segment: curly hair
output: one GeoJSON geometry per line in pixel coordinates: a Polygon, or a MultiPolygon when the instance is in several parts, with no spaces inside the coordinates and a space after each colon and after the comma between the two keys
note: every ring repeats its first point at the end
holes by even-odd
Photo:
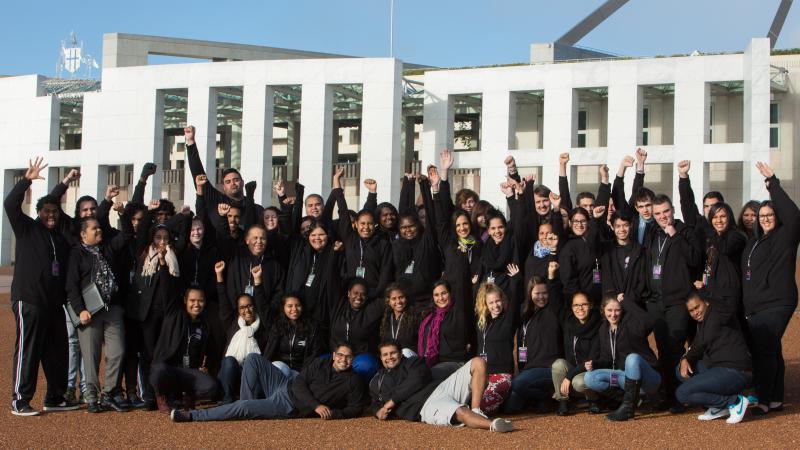
{"type": "Polygon", "coordinates": [[[475,301],[475,313],[477,321],[476,324],[479,330],[485,330],[488,320],[491,316],[486,301],[488,294],[494,294],[499,296],[503,302],[504,308],[508,306],[508,299],[504,291],[497,285],[493,283],[482,283],[478,290],[475,301]]]}

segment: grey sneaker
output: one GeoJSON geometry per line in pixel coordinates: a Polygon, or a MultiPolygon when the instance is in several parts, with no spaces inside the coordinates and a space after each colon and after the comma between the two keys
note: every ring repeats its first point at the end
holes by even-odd
{"type": "Polygon", "coordinates": [[[80,404],[75,402],[71,402],[65,399],[60,402],[45,401],[43,409],[46,412],[50,412],[69,411],[76,410],[80,408],[80,404]]]}
{"type": "Polygon", "coordinates": [[[41,414],[39,411],[31,407],[28,403],[24,403],[20,401],[21,402],[17,402],[17,407],[12,407],[12,414],[18,416],[37,416],[41,414]]]}
{"type": "Polygon", "coordinates": [[[492,421],[489,431],[502,433],[509,432],[514,430],[513,423],[509,420],[504,419],[500,418],[497,418],[492,421]]]}

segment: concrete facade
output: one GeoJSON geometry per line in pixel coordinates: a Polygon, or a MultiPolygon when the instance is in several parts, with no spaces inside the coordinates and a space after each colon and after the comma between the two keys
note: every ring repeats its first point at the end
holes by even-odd
{"type": "MultiPolygon", "coordinates": [[[[419,165],[437,161],[440,150],[454,147],[454,97],[480,93],[480,150],[456,152],[454,184],[479,189],[482,197],[497,205],[505,204],[497,186],[504,180],[504,157],[511,153],[524,173],[536,173],[540,182],[556,187],[558,153],[570,150],[572,190],[596,189],[597,165],[607,163],[613,175],[621,159],[643,143],[642,108],[649,108],[647,185],[677,198],[676,160],[692,159],[691,179],[697,192],[718,188],[735,208],[747,200],[768,198],[754,161],[770,161],[794,199],[799,197],[794,126],[800,115],[794,84],[800,80],[800,56],[770,56],[769,39],[753,39],[742,54],[608,60],[455,70],[432,70],[419,77],[425,84],[419,165]],[[737,81],[744,87],[730,108],[717,101],[711,123],[713,83],[737,81]],[[770,103],[780,101],[779,148],[770,149],[770,103]],[[581,110],[586,110],[586,148],[577,148],[578,118],[581,110]],[[649,86],[674,85],[674,92],[662,98],[645,95],[649,86]],[[543,101],[518,108],[515,100],[522,93],[536,92],[543,101]],[[775,90],[773,64],[789,71],[782,90],[775,90]],[[587,101],[580,93],[588,89],[601,94],[587,101]]],[[[241,170],[244,179],[259,181],[256,201],[270,203],[272,179],[274,89],[294,84],[303,87],[298,131],[293,127],[292,136],[300,141],[298,161],[299,178],[309,193],[329,193],[334,162],[334,95],[338,85],[362,85],[359,166],[360,178],[375,178],[379,184],[379,201],[397,201],[406,155],[400,142],[414,142],[414,127],[405,108],[403,62],[385,58],[330,58],[322,59],[261,60],[149,66],[103,67],[101,91],[86,93],[83,98],[82,146],[79,150],[59,150],[59,99],[43,92],[41,75],[0,78],[0,149],[2,153],[0,187],[5,194],[30,157],[41,154],[51,166],[46,181],[34,183],[31,198],[42,196],[58,181],[58,168],[81,167],[80,193],[101,194],[109,180],[108,167],[131,164],[137,176],[144,162],[164,160],[164,90],[184,89],[188,91],[187,122],[196,126],[201,157],[214,183],[216,158],[217,90],[231,86],[242,87],[241,170]]],[[[10,262],[11,234],[5,214],[0,223],[0,265],[10,262]]],[[[194,190],[185,168],[183,204],[194,204],[194,190]]],[[[152,177],[146,198],[162,194],[161,177],[152,177]]],[[[367,194],[361,189],[359,204],[367,194]]],[[[634,174],[629,170],[628,189],[634,174]]]]}

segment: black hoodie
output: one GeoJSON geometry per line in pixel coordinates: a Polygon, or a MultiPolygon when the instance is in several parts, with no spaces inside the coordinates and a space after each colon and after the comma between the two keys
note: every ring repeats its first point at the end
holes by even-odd
{"type": "Polygon", "coordinates": [[[431,379],[431,375],[424,359],[417,357],[406,358],[401,355],[400,360],[395,368],[391,369],[381,368],[368,384],[371,398],[371,408],[373,415],[382,408],[384,404],[390,400],[394,402],[395,406],[391,413],[398,418],[411,421],[415,421],[423,404],[411,401],[407,401],[415,396],[427,386],[431,379]]]}
{"type": "Polygon", "coordinates": [[[609,323],[604,319],[599,329],[600,353],[598,358],[593,361],[593,370],[600,369],[606,369],[624,370],[625,361],[628,355],[634,353],[643,358],[650,366],[657,367],[656,357],[649,344],[648,337],[655,327],[655,320],[635,302],[625,301],[621,302],[623,313],[615,332],[611,332],[609,323]]]}
{"type": "Polygon", "coordinates": [[[564,354],[566,361],[575,367],[567,372],[567,379],[571,380],[578,374],[585,372],[585,362],[594,360],[598,358],[600,354],[600,341],[598,332],[602,321],[597,311],[590,308],[586,323],[581,324],[575,316],[571,314],[564,320],[562,327],[564,338],[564,354]]]}

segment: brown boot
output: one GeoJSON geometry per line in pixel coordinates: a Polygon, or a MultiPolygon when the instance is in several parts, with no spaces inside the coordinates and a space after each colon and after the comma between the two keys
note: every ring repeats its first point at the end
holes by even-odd
{"type": "Polygon", "coordinates": [[[156,397],[156,401],[158,409],[158,411],[165,414],[169,414],[171,412],[171,408],[168,403],[167,399],[165,395],[157,395],[156,397]]]}

